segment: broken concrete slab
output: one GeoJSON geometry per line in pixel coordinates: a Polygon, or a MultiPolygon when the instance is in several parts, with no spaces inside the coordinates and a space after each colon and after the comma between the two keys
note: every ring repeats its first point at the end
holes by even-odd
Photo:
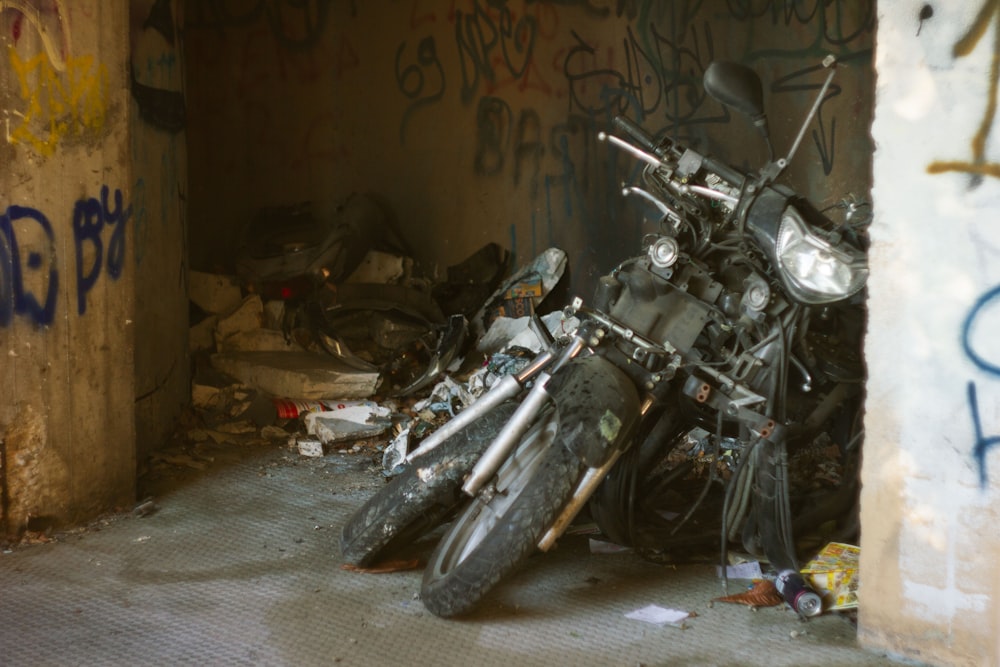
{"type": "Polygon", "coordinates": [[[284,320],[286,312],[286,302],[282,300],[269,300],[264,303],[264,314],[263,327],[270,329],[281,330],[284,320]]]}
{"type": "Polygon", "coordinates": [[[326,417],[318,416],[313,423],[312,433],[324,444],[375,437],[389,430],[392,425],[391,419],[381,418],[372,423],[359,423],[334,417],[326,417]]]}
{"type": "Polygon", "coordinates": [[[214,315],[210,315],[190,328],[189,337],[189,347],[191,352],[198,352],[212,350],[215,348],[215,331],[218,321],[218,316],[214,315]]]}
{"type": "Polygon", "coordinates": [[[334,410],[306,414],[304,421],[308,433],[317,437],[325,444],[335,442],[374,437],[383,433],[392,427],[391,409],[369,401],[357,401],[334,410]]]}
{"type": "Polygon", "coordinates": [[[192,385],[192,404],[195,408],[202,409],[212,409],[217,406],[221,389],[215,386],[193,382],[192,385]]]}
{"type": "Polygon", "coordinates": [[[220,318],[215,330],[216,345],[221,349],[227,338],[235,334],[261,328],[263,321],[263,303],[259,295],[253,294],[245,298],[235,310],[220,318]]]}
{"type": "Polygon", "coordinates": [[[274,396],[290,396],[303,399],[352,398],[366,398],[375,393],[379,378],[378,371],[361,371],[332,356],[303,352],[245,351],[241,352],[222,352],[212,355],[211,360],[213,367],[236,378],[240,381],[274,396]]]}
{"type": "Polygon", "coordinates": [[[227,313],[238,307],[243,298],[242,292],[238,280],[233,276],[207,273],[189,269],[188,275],[189,291],[189,299],[208,314],[222,314],[227,313]]]}
{"type": "Polygon", "coordinates": [[[218,352],[241,351],[264,351],[303,352],[304,348],[293,341],[287,341],[283,332],[273,329],[257,328],[252,330],[240,331],[228,336],[224,339],[218,341],[218,352]]]}
{"type": "Polygon", "coordinates": [[[298,451],[301,455],[309,457],[322,457],[324,453],[323,443],[319,440],[314,438],[298,438],[296,441],[298,451]]]}

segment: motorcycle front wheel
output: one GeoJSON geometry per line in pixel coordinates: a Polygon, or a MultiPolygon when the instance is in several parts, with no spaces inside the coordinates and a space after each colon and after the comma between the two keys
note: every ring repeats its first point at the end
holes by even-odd
{"type": "Polygon", "coordinates": [[[412,461],[409,466],[359,508],[342,528],[340,544],[343,558],[347,563],[365,567],[394,554],[447,521],[467,498],[461,490],[464,478],[516,409],[516,403],[504,403],[449,438],[428,453],[412,461]]]}
{"type": "Polygon", "coordinates": [[[563,444],[556,410],[547,408],[520,441],[515,451],[502,466],[494,478],[457,517],[430,557],[422,581],[421,598],[425,607],[437,616],[450,617],[468,612],[503,578],[520,566],[535,550],[544,532],[553,522],[569,498],[584,468],[577,457],[563,444]]]}

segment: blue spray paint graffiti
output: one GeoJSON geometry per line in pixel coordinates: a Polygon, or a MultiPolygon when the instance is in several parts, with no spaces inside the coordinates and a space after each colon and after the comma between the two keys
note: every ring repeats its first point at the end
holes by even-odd
{"type": "MultiPolygon", "coordinates": [[[[1000,364],[990,361],[976,350],[972,342],[972,332],[977,319],[983,314],[984,309],[1000,296],[1000,284],[982,295],[973,306],[964,323],[962,335],[962,345],[967,356],[978,368],[992,375],[1000,377],[1000,364]]],[[[986,456],[990,449],[1000,443],[1000,436],[985,436],[981,419],[976,383],[969,380],[967,387],[967,395],[975,433],[975,443],[973,447],[973,457],[978,467],[980,486],[985,489],[988,485],[988,473],[986,465],[986,456]]]]}
{"type": "Polygon", "coordinates": [[[124,262],[125,252],[125,225],[133,209],[123,210],[123,200],[121,191],[116,189],[114,197],[115,209],[111,210],[108,205],[109,188],[105,185],[101,191],[101,199],[92,198],[78,201],[74,209],[73,226],[77,263],[77,286],[78,312],[81,316],[86,310],[86,294],[92,289],[100,274],[104,247],[101,235],[105,225],[115,226],[107,247],[107,270],[110,277],[115,280],[120,277],[124,262]],[[94,260],[88,271],[84,274],[84,244],[89,241],[93,245],[95,253],[94,260]]]}
{"type": "Polygon", "coordinates": [[[0,327],[8,326],[15,315],[24,315],[40,325],[50,324],[54,316],[58,286],[58,273],[54,261],[54,236],[51,224],[45,215],[35,209],[21,206],[9,206],[0,220],[0,327]],[[23,263],[16,233],[18,226],[23,230],[25,221],[32,221],[41,229],[43,240],[49,247],[49,258],[48,275],[44,277],[46,259],[38,248],[28,251],[27,261],[23,263]],[[44,298],[41,302],[33,289],[26,288],[25,269],[31,274],[40,277],[42,283],[48,283],[44,298]]]}
{"type": "MultiPolygon", "coordinates": [[[[54,320],[60,281],[57,260],[55,232],[50,221],[42,212],[30,207],[10,205],[0,217],[0,327],[10,326],[15,316],[23,316],[38,326],[50,325],[54,320]]],[[[99,198],[80,199],[74,206],[72,221],[76,259],[77,310],[80,315],[85,314],[88,293],[93,289],[105,267],[110,280],[118,280],[123,272],[126,254],[125,228],[133,207],[125,208],[121,190],[116,189],[110,203],[111,191],[103,185],[99,198]],[[106,244],[102,234],[106,227],[113,228],[106,244]]]]}

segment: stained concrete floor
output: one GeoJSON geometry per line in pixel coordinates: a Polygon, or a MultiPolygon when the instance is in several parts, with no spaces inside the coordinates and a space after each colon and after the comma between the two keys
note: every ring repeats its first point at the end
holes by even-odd
{"type": "Polygon", "coordinates": [[[472,617],[444,621],[426,612],[419,601],[420,570],[377,575],[342,570],[337,544],[340,524],[384,482],[368,454],[335,454],[305,459],[283,445],[234,449],[230,444],[196,461],[214,460],[205,470],[189,472],[185,466],[161,466],[146,487],[154,493],[155,511],[142,517],[129,513],[108,516],[83,529],[54,535],[49,543],[18,544],[0,554],[0,663],[8,666],[123,665],[547,665],[795,665],[883,665],[891,659],[859,648],[850,618],[832,612],[804,623],[784,607],[758,609],[712,601],[722,590],[708,566],[669,567],[648,563],[631,553],[593,554],[586,536],[566,537],[554,552],[533,558],[526,568],[496,589],[472,617]],[[626,614],[649,604],[695,612],[682,629],[627,619],[626,614]]]}

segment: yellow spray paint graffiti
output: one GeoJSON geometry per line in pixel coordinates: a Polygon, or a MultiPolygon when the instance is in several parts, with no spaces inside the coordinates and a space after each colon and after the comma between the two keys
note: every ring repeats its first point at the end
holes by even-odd
{"type": "Polygon", "coordinates": [[[59,143],[65,139],[100,132],[105,124],[109,86],[107,68],[92,55],[65,58],[63,71],[58,71],[44,52],[23,60],[11,46],[8,50],[11,67],[17,79],[19,93],[25,107],[14,110],[8,120],[7,141],[29,145],[38,153],[45,156],[51,155],[59,143]]]}
{"type": "Polygon", "coordinates": [[[972,149],[973,153],[971,161],[936,161],[928,166],[928,173],[935,174],[951,171],[963,172],[979,176],[987,176],[1000,178],[1000,164],[986,161],[985,156],[986,143],[992,128],[997,109],[998,82],[1000,82],[1000,0],[986,0],[969,30],[953,47],[953,55],[957,58],[969,55],[987,32],[989,27],[994,23],[994,41],[989,74],[989,87],[986,108],[981,124],[972,141],[972,149]]]}

